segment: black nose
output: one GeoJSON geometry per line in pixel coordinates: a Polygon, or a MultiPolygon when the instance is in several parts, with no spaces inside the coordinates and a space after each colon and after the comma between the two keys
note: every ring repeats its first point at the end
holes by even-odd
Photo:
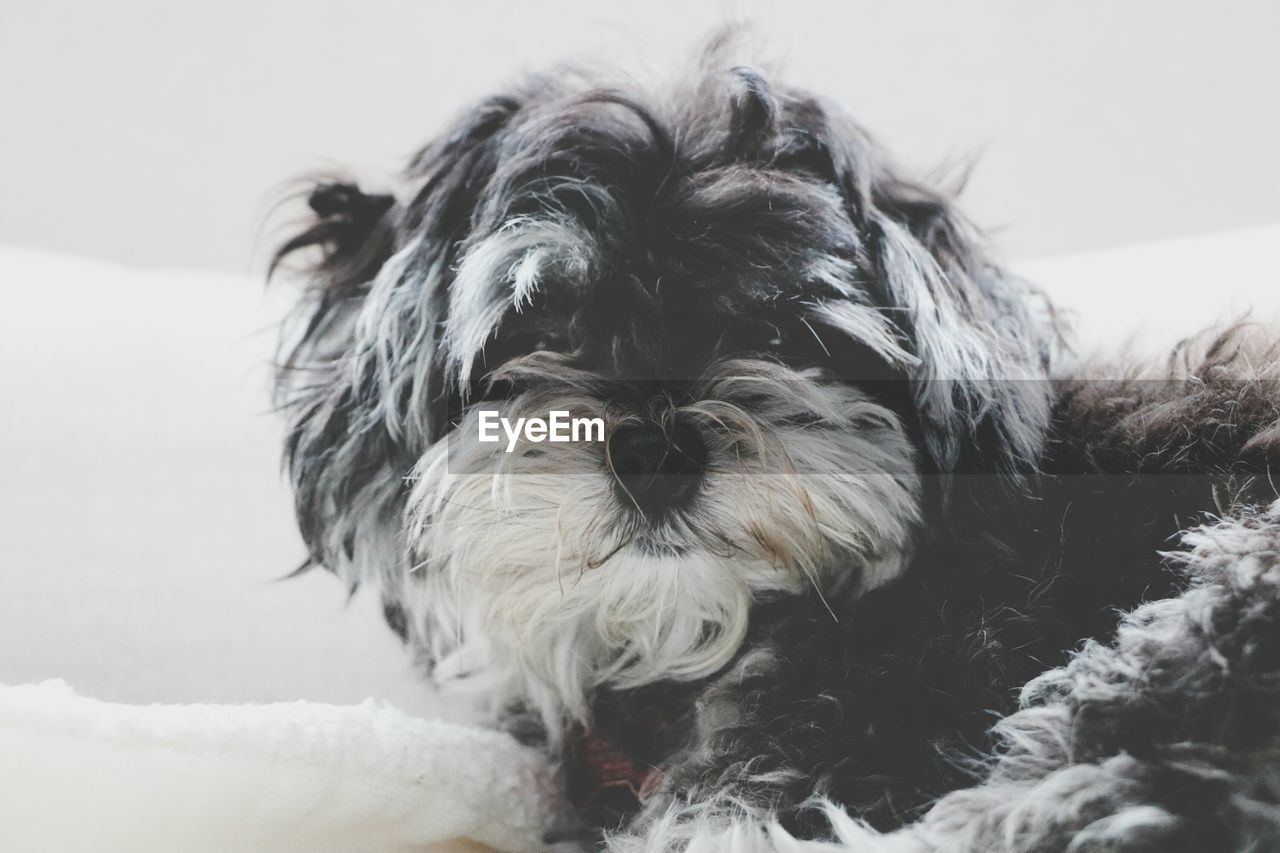
{"type": "Polygon", "coordinates": [[[647,421],[639,424],[625,424],[615,429],[610,437],[608,448],[610,461],[623,502],[636,505],[647,517],[656,518],[687,504],[697,494],[707,459],[706,447],[696,427],[678,421],[667,431],[657,423],[647,421]]]}

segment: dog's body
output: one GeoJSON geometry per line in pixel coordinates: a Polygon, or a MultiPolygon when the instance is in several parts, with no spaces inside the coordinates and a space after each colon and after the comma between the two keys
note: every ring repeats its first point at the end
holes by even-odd
{"type": "Polygon", "coordinates": [[[1034,292],[996,269],[945,197],[901,179],[857,126],[815,97],[774,86],[752,68],[719,69],[713,54],[692,79],[659,96],[573,74],[545,77],[483,103],[415,158],[398,197],[368,196],[349,184],[322,184],[311,197],[318,222],[282,249],[326,248],[281,376],[281,399],[291,418],[287,456],[312,561],[381,591],[389,620],[438,680],[468,681],[492,697],[496,720],[563,760],[579,816],[618,845],[666,849],[734,827],[777,824],[800,837],[825,837],[838,819],[812,804],[823,797],[880,831],[908,824],[941,796],[983,778],[997,717],[1014,712],[1022,685],[1063,663],[1085,638],[1109,639],[1121,612],[1181,589],[1159,551],[1206,512],[1259,505],[1275,494],[1264,473],[1277,455],[1278,398],[1258,382],[1271,369],[1237,330],[1221,337],[1185,375],[1095,383],[1055,379],[1056,328],[1034,292]],[[558,448],[523,440],[512,454],[473,441],[478,403],[524,416],[560,409],[604,418],[609,441],[558,448]]]}

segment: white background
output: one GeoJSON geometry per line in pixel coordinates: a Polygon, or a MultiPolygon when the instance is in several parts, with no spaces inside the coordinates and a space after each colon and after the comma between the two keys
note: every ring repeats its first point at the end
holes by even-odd
{"type": "Polygon", "coordinates": [[[491,91],[521,71],[569,58],[608,58],[672,66],[713,26],[733,14],[757,22],[763,56],[781,59],[791,78],[848,104],[907,162],[922,167],[982,155],[967,198],[967,209],[1018,255],[1043,255],[1280,220],[1280,4],[1270,0],[1070,0],[747,2],[532,0],[360,0],[227,0],[176,3],[163,0],[5,0],[0,5],[0,239],[141,263],[245,271],[273,190],[300,172],[337,164],[388,172],[468,101],[491,91]]]}

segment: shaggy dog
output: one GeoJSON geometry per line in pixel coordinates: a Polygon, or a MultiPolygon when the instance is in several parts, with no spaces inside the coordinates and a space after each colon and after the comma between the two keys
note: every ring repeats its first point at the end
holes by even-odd
{"type": "Polygon", "coordinates": [[[904,178],[852,120],[833,105],[710,53],[688,77],[658,88],[570,70],[533,78],[472,108],[412,159],[394,195],[367,194],[350,182],[322,181],[309,196],[316,219],[278,254],[320,249],[280,367],[278,395],[289,421],[286,457],[311,562],[380,592],[388,620],[436,681],[479,691],[500,725],[562,761],[573,817],[560,841],[629,849],[1254,850],[1277,845],[1280,527],[1267,470],[1280,448],[1273,359],[1245,328],[1180,348],[1167,372],[1103,371],[1108,380],[1062,380],[1059,328],[1042,298],[991,262],[978,235],[943,194],[904,178]],[[513,419],[560,411],[604,421],[606,441],[552,444],[524,434],[510,447],[477,440],[482,408],[513,419]],[[1210,510],[1227,518],[1188,537],[1190,551],[1161,555],[1210,510]]]}

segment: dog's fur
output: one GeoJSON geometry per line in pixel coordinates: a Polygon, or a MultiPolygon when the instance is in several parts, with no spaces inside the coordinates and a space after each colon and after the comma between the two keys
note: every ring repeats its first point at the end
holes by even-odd
{"type": "Polygon", "coordinates": [[[278,254],[323,248],[280,369],[279,399],[290,420],[286,456],[312,562],[381,592],[388,619],[438,681],[469,685],[491,699],[496,722],[542,743],[573,772],[586,740],[604,741],[659,773],[638,801],[583,808],[581,818],[618,850],[797,845],[796,836],[885,849],[1067,849],[1219,842],[1244,849],[1277,828],[1274,754],[1276,679],[1275,516],[1252,511],[1275,495],[1266,474],[1280,447],[1273,355],[1238,328],[1222,334],[1180,372],[1097,381],[1057,379],[1058,329],[1043,299],[998,268],[946,196],[904,179],[855,122],[829,104],[711,52],[689,77],[658,90],[571,70],[538,77],[478,105],[414,157],[395,195],[368,195],[346,181],[321,182],[309,198],[317,219],[278,254]],[[478,403],[516,417],[561,409],[604,417],[610,436],[633,425],[699,434],[698,487],[689,504],[658,513],[640,506],[604,445],[519,445],[512,455],[474,440],[478,403]],[[1241,514],[1192,537],[1191,592],[1160,552],[1208,511],[1241,514]],[[1109,648],[1120,612],[1161,598],[1134,613],[1109,648]],[[1079,641],[1097,641],[1068,664],[1079,641]]]}

